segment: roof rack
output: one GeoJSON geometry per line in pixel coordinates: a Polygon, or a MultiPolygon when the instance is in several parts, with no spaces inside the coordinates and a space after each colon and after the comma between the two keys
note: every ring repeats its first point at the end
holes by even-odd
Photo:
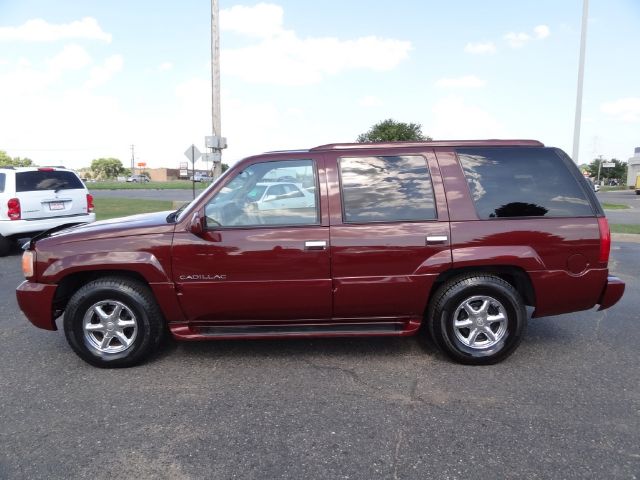
{"type": "Polygon", "coordinates": [[[356,143],[337,143],[321,145],[310,149],[310,151],[327,150],[354,149],[395,148],[406,147],[418,147],[422,146],[429,147],[437,147],[442,146],[449,147],[453,146],[457,147],[468,146],[484,146],[488,147],[495,146],[533,146],[544,147],[543,143],[536,140],[519,139],[513,140],[487,139],[485,140],[440,140],[418,141],[378,142],[356,143]]]}

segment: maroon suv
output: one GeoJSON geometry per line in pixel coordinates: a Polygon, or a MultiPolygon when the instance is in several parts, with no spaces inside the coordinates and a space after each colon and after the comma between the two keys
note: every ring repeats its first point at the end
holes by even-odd
{"type": "Polygon", "coordinates": [[[474,141],[323,145],[309,150],[273,152],[242,160],[191,203],[177,211],[142,215],[53,230],[33,239],[22,260],[26,279],[16,290],[20,307],[35,326],[56,331],[55,319],[64,313],[64,330],[71,347],[85,360],[97,366],[129,366],[140,362],[154,352],[167,328],[176,339],[187,340],[292,337],[407,336],[424,330],[452,359],[469,364],[491,364],[513,353],[524,334],[530,305],[534,318],[614,305],[623,295],[624,283],[608,274],[610,236],[607,220],[592,190],[566,153],[534,141],[490,141],[474,141]]]}

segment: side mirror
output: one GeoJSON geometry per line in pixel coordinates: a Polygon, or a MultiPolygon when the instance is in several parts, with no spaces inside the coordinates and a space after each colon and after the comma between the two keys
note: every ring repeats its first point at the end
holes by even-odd
{"type": "Polygon", "coordinates": [[[194,212],[189,223],[188,230],[195,235],[200,235],[204,232],[203,222],[199,212],[194,212]]]}

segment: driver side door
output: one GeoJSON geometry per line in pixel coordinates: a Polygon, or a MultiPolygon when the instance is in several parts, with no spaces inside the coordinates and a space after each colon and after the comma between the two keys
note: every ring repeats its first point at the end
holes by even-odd
{"type": "Polygon", "coordinates": [[[304,319],[331,319],[331,289],[328,214],[326,210],[326,185],[321,158],[255,162],[248,165],[233,177],[208,200],[204,208],[205,231],[197,235],[191,232],[175,232],[172,258],[174,280],[180,293],[179,300],[189,322],[293,321],[304,319]],[[308,184],[311,201],[303,205],[289,205],[263,210],[258,207],[264,191],[276,186],[277,179],[285,175],[292,175],[299,179],[301,188],[308,184]]]}

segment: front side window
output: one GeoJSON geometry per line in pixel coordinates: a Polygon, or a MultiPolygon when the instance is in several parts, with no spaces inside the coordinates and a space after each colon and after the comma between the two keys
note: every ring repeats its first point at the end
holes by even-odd
{"type": "Polygon", "coordinates": [[[207,228],[226,227],[284,226],[299,225],[315,225],[319,223],[319,204],[316,193],[317,175],[314,162],[310,160],[289,160],[254,164],[241,171],[222,188],[205,207],[207,228]]]}
{"type": "Polygon", "coordinates": [[[398,156],[344,157],[339,160],[343,205],[343,218],[346,223],[417,221],[432,220],[436,218],[435,202],[431,180],[425,158],[420,155],[398,156]]]}
{"type": "Polygon", "coordinates": [[[565,217],[594,215],[593,209],[582,188],[563,160],[554,149],[535,147],[501,147],[497,148],[461,148],[456,150],[480,219],[519,217],[565,217]]]}

